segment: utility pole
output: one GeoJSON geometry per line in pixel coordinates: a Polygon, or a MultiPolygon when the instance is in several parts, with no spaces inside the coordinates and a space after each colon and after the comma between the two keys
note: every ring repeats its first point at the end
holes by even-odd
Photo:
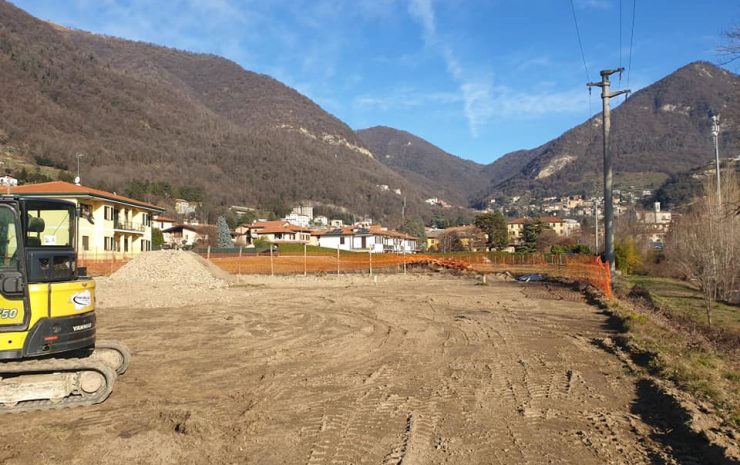
{"type": "Polygon", "coordinates": [[[402,207],[402,225],[405,224],[405,218],[406,200],[406,196],[403,196],[402,207]]]}
{"type": "Polygon", "coordinates": [[[612,175],[612,157],[610,151],[609,139],[610,127],[610,99],[619,95],[629,93],[629,90],[621,90],[610,92],[610,83],[609,76],[613,74],[623,72],[625,68],[620,68],[608,70],[602,70],[600,73],[602,80],[596,83],[587,83],[587,87],[601,87],[603,130],[604,185],[605,247],[605,252],[606,258],[609,263],[612,281],[613,280],[615,269],[614,246],[614,223],[612,175]]]}
{"type": "Polygon", "coordinates": [[[598,254],[599,252],[599,237],[598,216],[598,206],[597,202],[594,202],[594,206],[595,228],[595,253],[598,254]]]}
{"type": "Polygon", "coordinates": [[[721,212],[722,204],[721,192],[720,179],[720,166],[718,146],[719,132],[720,132],[719,117],[718,115],[712,115],[712,131],[714,143],[716,163],[716,177],[717,189],[718,207],[721,212]]]}

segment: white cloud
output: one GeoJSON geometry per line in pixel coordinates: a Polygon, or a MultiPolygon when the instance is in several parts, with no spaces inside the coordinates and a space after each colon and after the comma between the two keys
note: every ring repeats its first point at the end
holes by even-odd
{"type": "Polygon", "coordinates": [[[454,51],[450,45],[441,40],[437,32],[437,25],[432,0],[410,0],[408,8],[411,17],[421,24],[423,32],[423,38],[426,45],[439,53],[445,62],[448,73],[458,84],[465,116],[472,136],[477,137],[479,132],[479,128],[489,120],[492,114],[491,80],[484,76],[471,76],[458,60],[454,51]]]}
{"type": "MultiPolygon", "coordinates": [[[[581,87],[559,92],[550,91],[546,83],[538,89],[521,92],[504,85],[494,86],[489,79],[476,82],[469,81],[461,85],[460,91],[431,93],[408,88],[399,88],[387,95],[381,96],[364,95],[356,98],[353,102],[353,106],[360,109],[377,109],[383,111],[407,110],[428,105],[462,105],[462,111],[465,116],[472,134],[477,136],[481,126],[492,121],[533,120],[555,114],[587,115],[588,106],[588,94],[586,89],[581,87]]],[[[593,110],[597,107],[599,102],[593,101],[593,110]]]]}
{"type": "Polygon", "coordinates": [[[575,0],[575,6],[580,9],[591,9],[606,10],[612,8],[612,2],[609,0],[575,0]]]}
{"type": "Polygon", "coordinates": [[[408,6],[409,12],[413,18],[420,22],[423,28],[425,42],[430,45],[436,41],[436,25],[435,16],[431,0],[410,0],[409,7],[408,6]]]}
{"type": "Polygon", "coordinates": [[[383,96],[374,96],[366,95],[355,98],[353,104],[355,107],[364,109],[371,108],[379,109],[384,111],[414,108],[429,104],[447,104],[460,103],[462,99],[459,93],[453,92],[440,92],[436,93],[422,92],[407,88],[401,88],[396,90],[389,95],[383,96]]]}

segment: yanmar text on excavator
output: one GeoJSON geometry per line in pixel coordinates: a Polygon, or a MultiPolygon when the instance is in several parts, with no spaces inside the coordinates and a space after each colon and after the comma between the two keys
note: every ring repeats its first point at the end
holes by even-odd
{"type": "Polygon", "coordinates": [[[93,221],[79,216],[76,205],[67,201],[18,196],[1,196],[0,201],[0,413],[89,405],[104,401],[111,392],[117,376],[123,374],[128,366],[129,352],[125,346],[117,342],[96,343],[95,283],[77,263],[76,236],[78,221],[93,221]]]}

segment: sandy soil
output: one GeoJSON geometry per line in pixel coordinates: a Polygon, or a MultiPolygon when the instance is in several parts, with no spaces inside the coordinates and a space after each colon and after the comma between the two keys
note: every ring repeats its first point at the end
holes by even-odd
{"type": "Polygon", "coordinates": [[[146,291],[145,283],[117,289],[111,280],[100,280],[99,338],[126,342],[134,354],[128,373],[119,379],[113,394],[105,403],[91,408],[0,416],[0,462],[10,464],[228,463],[249,464],[532,464],[703,463],[700,452],[661,441],[661,423],[643,413],[652,399],[616,357],[599,348],[598,341],[610,335],[606,317],[575,292],[538,283],[491,282],[485,287],[472,279],[443,276],[380,276],[375,284],[367,277],[282,278],[256,277],[228,288],[171,293],[164,289],[146,291]]]}

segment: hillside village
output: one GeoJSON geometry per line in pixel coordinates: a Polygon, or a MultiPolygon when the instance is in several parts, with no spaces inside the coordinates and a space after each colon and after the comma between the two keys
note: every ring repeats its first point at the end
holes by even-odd
{"type": "MultiPolygon", "coordinates": [[[[425,225],[418,223],[395,229],[365,218],[346,224],[343,219],[314,214],[314,206],[296,206],[283,218],[258,218],[259,210],[250,207],[234,206],[229,208],[232,219],[229,230],[230,244],[218,244],[219,227],[200,220],[201,202],[174,199],[168,208],[80,184],[58,181],[19,184],[18,179],[6,173],[0,180],[0,184],[7,192],[69,200],[80,206],[84,220],[80,222],[78,245],[82,258],[130,258],[141,252],[160,249],[237,248],[248,254],[280,249],[280,245],[290,244],[351,252],[380,253],[398,253],[478,251],[493,250],[487,233],[472,223],[445,225],[435,221],[425,225]]],[[[471,218],[499,213],[505,218],[508,242],[497,246],[496,250],[512,253],[537,250],[542,252],[597,251],[603,246],[603,197],[575,194],[561,197],[553,196],[536,199],[515,196],[490,200],[485,210],[471,210],[471,218]],[[539,225],[532,243],[525,246],[527,227],[539,225]]],[[[671,225],[681,214],[665,210],[658,201],[651,202],[655,195],[650,189],[615,189],[613,199],[617,224],[622,234],[628,234],[638,240],[647,249],[662,250],[671,225]]],[[[715,175],[713,164],[694,170],[693,178],[700,180],[715,175]]],[[[441,211],[452,206],[438,197],[426,200],[441,211]]],[[[727,168],[740,169],[740,156],[722,161],[727,168]]]]}
{"type": "MultiPolygon", "coordinates": [[[[218,229],[216,225],[202,223],[195,219],[195,205],[182,199],[175,199],[176,211],[166,215],[162,207],[86,186],[59,181],[45,183],[17,185],[16,179],[6,175],[0,182],[10,193],[49,197],[73,201],[80,206],[84,221],[80,222],[79,247],[82,255],[130,257],[139,252],[162,248],[217,247],[218,229]],[[162,239],[159,243],[153,238],[160,234],[162,239]]],[[[444,229],[425,227],[422,235],[416,236],[376,224],[368,218],[346,226],[341,220],[313,214],[313,207],[298,206],[282,219],[273,220],[261,219],[239,224],[229,232],[235,247],[253,248],[261,244],[299,244],[346,251],[380,253],[413,253],[421,251],[472,251],[485,250],[486,234],[473,225],[460,225],[444,229]]],[[[577,243],[587,236],[580,221],[562,216],[536,216],[507,219],[507,229],[510,243],[504,250],[514,252],[523,239],[524,226],[532,221],[540,221],[559,238],[577,243]]],[[[660,247],[672,219],[671,212],[661,212],[657,202],[653,211],[635,210],[635,202],[623,205],[620,197],[617,202],[623,215],[631,207],[637,223],[644,230],[654,247],[660,247]]],[[[577,196],[545,199],[539,210],[546,213],[571,214],[575,217],[587,217],[593,214],[598,199],[583,200],[577,196]]],[[[248,211],[243,207],[234,207],[236,218],[248,211]]],[[[530,210],[536,211],[538,206],[532,203],[530,210]]]]}

